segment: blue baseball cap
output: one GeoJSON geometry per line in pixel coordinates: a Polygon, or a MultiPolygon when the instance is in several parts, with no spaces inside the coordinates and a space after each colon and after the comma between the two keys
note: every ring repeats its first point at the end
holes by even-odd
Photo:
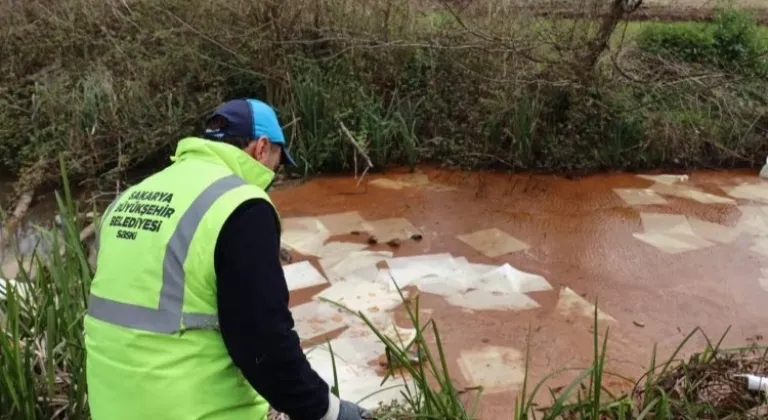
{"type": "Polygon", "coordinates": [[[210,118],[218,116],[224,117],[228,122],[226,127],[216,130],[206,129],[204,137],[213,140],[220,140],[227,137],[243,137],[251,139],[257,139],[263,136],[267,138],[271,143],[280,145],[282,150],[281,163],[293,166],[297,165],[288,151],[283,132],[274,109],[262,101],[254,99],[236,99],[224,103],[214,110],[210,118]]]}

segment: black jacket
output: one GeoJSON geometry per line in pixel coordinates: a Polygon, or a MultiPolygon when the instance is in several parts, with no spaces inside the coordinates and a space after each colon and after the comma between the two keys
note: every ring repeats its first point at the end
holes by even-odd
{"type": "Polygon", "coordinates": [[[214,259],[217,282],[218,315],[223,340],[235,365],[239,367],[247,380],[275,409],[286,414],[293,420],[319,420],[325,415],[329,404],[329,387],[310,366],[300,346],[299,337],[293,329],[294,323],[289,307],[289,293],[279,258],[280,245],[277,218],[273,208],[265,200],[254,199],[240,205],[226,221],[217,240],[214,259]]]}

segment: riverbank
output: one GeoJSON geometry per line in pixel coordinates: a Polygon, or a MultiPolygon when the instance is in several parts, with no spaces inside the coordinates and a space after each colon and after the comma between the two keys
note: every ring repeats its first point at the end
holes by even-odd
{"type": "Polygon", "coordinates": [[[267,1],[255,5],[226,2],[172,2],[159,6],[154,1],[107,2],[69,0],[55,3],[25,2],[0,12],[0,25],[9,30],[0,47],[0,92],[0,167],[19,178],[18,193],[41,186],[45,189],[56,186],[59,154],[65,159],[73,181],[88,181],[92,188],[109,191],[135,167],[166,158],[180,137],[198,132],[203,116],[222,100],[245,95],[263,98],[277,107],[301,176],[354,169],[356,144],[364,148],[377,172],[391,164],[439,163],[464,168],[489,168],[567,173],[662,168],[719,168],[752,167],[762,164],[768,152],[766,109],[768,103],[765,70],[766,29],[746,14],[723,12],[711,23],[671,23],[627,22],[636,11],[612,8],[612,2],[595,0],[595,12],[587,16],[548,17],[491,2],[396,2],[392,1],[291,3],[267,1]]]}

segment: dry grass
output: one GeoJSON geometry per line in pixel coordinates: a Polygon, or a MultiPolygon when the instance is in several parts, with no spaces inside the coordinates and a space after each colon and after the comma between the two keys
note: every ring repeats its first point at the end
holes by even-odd
{"type": "Polygon", "coordinates": [[[682,361],[658,376],[650,375],[647,380],[654,384],[653,388],[647,387],[638,389],[632,396],[638,401],[647,401],[649,394],[663,396],[666,400],[663,404],[674,419],[710,419],[741,418],[753,419],[764,418],[768,413],[767,397],[762,391],[748,391],[746,380],[738,375],[749,374],[759,376],[768,376],[768,349],[754,341],[747,346],[737,349],[721,349],[716,346],[694,354],[686,361],[682,361]]]}

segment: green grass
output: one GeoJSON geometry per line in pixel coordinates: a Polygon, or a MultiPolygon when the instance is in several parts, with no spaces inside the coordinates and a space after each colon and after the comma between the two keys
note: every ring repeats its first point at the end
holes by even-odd
{"type": "MultiPolygon", "coordinates": [[[[633,36],[638,34],[647,28],[656,28],[660,25],[669,26],[684,27],[704,31],[708,30],[713,24],[709,22],[679,22],[669,23],[649,21],[631,21],[627,23],[627,34],[633,36]]],[[[756,28],[759,38],[766,40],[768,40],[768,26],[762,25],[758,25],[756,28]]]]}
{"type": "MultiPolygon", "coordinates": [[[[73,200],[62,160],[63,194],[56,195],[63,226],[61,233],[46,232],[61,252],[35,256],[37,275],[31,276],[23,270],[18,280],[28,288],[26,293],[18,293],[14,287],[9,288],[7,299],[0,304],[0,420],[64,419],[84,420],[89,418],[84,370],[83,319],[92,272],[84,245],[79,240],[81,218],[76,217],[79,210],[73,200]]],[[[526,376],[513,412],[507,417],[514,420],[531,419],[737,419],[764,403],[766,397],[747,392],[729,376],[735,372],[768,375],[767,350],[753,345],[738,349],[721,349],[724,336],[714,343],[704,335],[708,343],[703,350],[685,360],[680,357],[686,344],[697,334],[704,334],[698,329],[691,331],[672,354],[661,362],[654,346],[647,373],[637,382],[607,370],[607,345],[611,337],[609,329],[599,330],[595,305],[593,355],[591,365],[576,370],[577,376],[568,385],[556,391],[547,385],[549,380],[572,368],[551,373],[535,384],[530,382],[528,365],[531,355],[526,349],[526,376]],[[633,386],[634,392],[620,395],[605,386],[608,376],[633,386]],[[551,397],[551,404],[545,408],[534,403],[542,392],[551,397]]],[[[409,347],[384,335],[361,313],[357,313],[385,345],[393,360],[403,367],[413,386],[403,391],[404,403],[394,404],[378,411],[378,419],[474,419],[483,388],[478,388],[468,404],[463,400],[449,369],[438,326],[434,320],[420,318],[418,297],[408,301],[398,287],[413,328],[417,331],[415,340],[409,347]],[[409,364],[409,349],[419,348],[419,364],[409,364]],[[431,346],[427,335],[435,339],[431,346]]],[[[335,380],[333,390],[343,398],[345,392],[335,380]]]]}
{"type": "MultiPolygon", "coordinates": [[[[595,304],[593,362],[584,369],[562,369],[547,375],[534,385],[529,383],[529,360],[531,355],[526,351],[525,378],[514,409],[506,418],[517,420],[542,419],[616,420],[671,419],[730,419],[743,418],[766,402],[765,396],[748,392],[745,385],[733,380],[730,375],[744,373],[765,374],[768,370],[768,349],[754,345],[736,349],[721,349],[725,334],[714,344],[698,327],[690,332],[666,360],[658,362],[655,345],[651,359],[649,369],[639,380],[635,381],[606,369],[609,329],[606,328],[601,342],[597,318],[598,310],[595,304]],[[695,354],[687,361],[678,359],[685,346],[699,332],[708,342],[703,351],[695,354]],[[557,391],[547,386],[547,381],[569,370],[579,372],[571,382],[557,391]],[[603,385],[608,377],[620,380],[634,388],[630,394],[619,395],[603,385]],[[536,397],[545,390],[551,396],[552,404],[541,408],[535,403],[536,397]],[[726,404],[717,405],[712,398],[712,389],[725,395],[726,404]]],[[[389,419],[421,418],[444,419],[473,419],[482,394],[482,387],[478,387],[475,397],[468,405],[463,402],[451,379],[441,342],[438,328],[434,320],[419,320],[418,296],[413,304],[405,304],[412,326],[417,329],[417,336],[411,345],[405,346],[385,336],[359,311],[359,315],[377,335],[397,361],[406,369],[407,375],[401,373],[403,379],[412,381],[415,387],[402,392],[406,404],[396,404],[381,410],[378,418],[389,419]],[[408,350],[413,346],[424,349],[416,366],[408,362],[408,350]],[[434,351],[425,339],[424,330],[431,330],[435,338],[434,351]]],[[[403,301],[407,301],[400,290],[403,301]]]]}
{"type": "Polygon", "coordinates": [[[7,291],[7,300],[0,303],[0,392],[1,419],[87,419],[86,385],[84,371],[84,347],[82,323],[92,273],[87,258],[86,250],[79,241],[80,225],[69,188],[69,182],[63,174],[64,195],[55,194],[64,226],[60,235],[47,230],[55,250],[64,248],[62,253],[54,252],[48,255],[34,255],[37,275],[32,277],[22,265],[17,281],[26,286],[20,295],[12,286],[7,291]]]}
{"type": "Polygon", "coordinates": [[[712,24],[685,23],[674,25],[662,25],[658,24],[645,26],[638,34],[637,41],[642,49],[667,58],[686,62],[703,64],[738,74],[752,74],[760,77],[768,75],[768,31],[757,24],[750,14],[734,10],[719,10],[712,24]]]}

